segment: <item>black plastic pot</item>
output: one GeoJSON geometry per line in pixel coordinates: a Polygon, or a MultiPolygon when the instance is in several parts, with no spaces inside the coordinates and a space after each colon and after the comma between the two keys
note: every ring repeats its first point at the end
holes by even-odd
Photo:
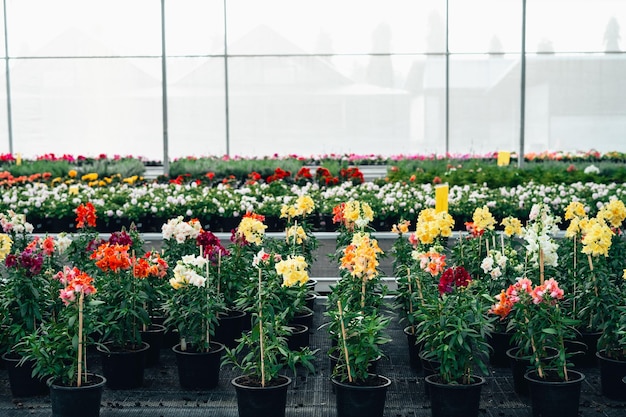
{"type": "Polygon", "coordinates": [[[141,347],[135,350],[115,350],[107,344],[97,347],[102,363],[102,371],[103,375],[106,379],[106,387],[112,389],[130,389],[142,387],[144,379],[145,359],[146,352],[149,348],[148,344],[144,342],[141,347]]]}
{"type": "Polygon", "coordinates": [[[4,361],[8,374],[10,388],[13,397],[28,397],[48,394],[48,387],[45,381],[33,377],[32,373],[34,365],[34,361],[26,361],[20,364],[22,358],[9,352],[2,355],[2,360],[4,361]]]}
{"type": "Polygon", "coordinates": [[[145,355],[145,367],[151,367],[156,366],[159,362],[161,349],[163,345],[166,328],[164,325],[156,324],[152,324],[145,330],[141,331],[141,335],[142,341],[148,343],[150,346],[145,355]]]}
{"type": "Polygon", "coordinates": [[[59,385],[55,384],[53,378],[49,379],[47,383],[50,389],[50,397],[52,412],[52,417],[99,417],[100,413],[101,400],[106,380],[103,376],[95,374],[89,374],[87,379],[80,387],[59,385]]]}
{"type": "MultiPolygon", "coordinates": [[[[508,350],[506,353],[510,360],[513,380],[514,390],[516,393],[524,396],[529,394],[529,388],[528,383],[524,376],[531,368],[531,361],[530,357],[524,356],[519,356],[519,347],[515,347],[508,350]]],[[[558,351],[553,348],[547,348],[549,349],[544,359],[548,360],[554,358],[558,355],[558,351]]]]}
{"type": "Polygon", "coordinates": [[[276,382],[264,387],[260,386],[248,385],[244,382],[249,378],[246,376],[241,376],[233,379],[231,383],[235,388],[236,392],[239,417],[258,417],[262,416],[285,417],[286,401],[288,388],[291,383],[291,378],[281,375],[276,382]]]}
{"type": "MultiPolygon", "coordinates": [[[[568,370],[568,381],[562,381],[552,380],[549,378],[543,379],[538,377],[537,371],[533,370],[525,373],[525,378],[528,382],[531,402],[532,413],[533,417],[577,417],[579,414],[579,407],[581,388],[585,375],[577,371],[572,370],[568,370]]],[[[547,375],[551,375],[548,371],[547,375]]]]}
{"type": "Polygon", "coordinates": [[[220,314],[215,331],[214,340],[225,345],[226,347],[233,348],[238,344],[237,339],[241,338],[244,327],[244,320],[246,316],[245,312],[237,310],[230,310],[225,314],[220,314]]]}
{"type": "Polygon", "coordinates": [[[182,351],[179,344],[174,346],[172,349],[175,353],[179,379],[180,386],[185,389],[198,390],[205,390],[214,388],[218,385],[220,372],[221,358],[225,348],[223,344],[215,342],[210,342],[211,348],[208,352],[192,352],[182,351]]]}
{"type": "Polygon", "coordinates": [[[336,396],[336,405],[337,417],[382,417],[384,413],[387,389],[392,384],[390,379],[381,375],[369,374],[376,383],[358,384],[340,381],[335,378],[331,379],[336,396]]]}
{"type": "Polygon", "coordinates": [[[626,401],[626,388],[622,381],[626,374],[626,361],[612,359],[607,357],[604,350],[600,350],[596,354],[599,364],[601,391],[602,395],[612,400],[626,401]]]}
{"type": "Polygon", "coordinates": [[[426,377],[425,381],[429,388],[432,417],[474,417],[478,416],[482,387],[486,382],[485,378],[478,376],[473,376],[471,384],[448,384],[439,382],[439,374],[434,374],[426,377]]]}

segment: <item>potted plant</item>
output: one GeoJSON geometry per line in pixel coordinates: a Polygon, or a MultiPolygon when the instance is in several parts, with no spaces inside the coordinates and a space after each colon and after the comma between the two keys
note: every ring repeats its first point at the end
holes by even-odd
{"type": "Polygon", "coordinates": [[[249,330],[251,321],[249,310],[255,305],[255,298],[254,293],[248,293],[249,297],[241,297],[247,293],[246,288],[254,287],[256,283],[256,273],[252,266],[253,260],[265,241],[265,232],[267,227],[264,223],[265,217],[253,212],[247,212],[238,223],[237,227],[231,230],[230,244],[224,251],[218,250],[218,263],[217,272],[219,288],[224,297],[227,313],[220,317],[220,322],[216,330],[218,339],[228,347],[233,348],[238,345],[238,340],[242,333],[249,330]]]}
{"type": "Polygon", "coordinates": [[[564,341],[571,333],[571,328],[577,323],[565,315],[560,304],[564,297],[564,292],[553,278],[547,279],[541,284],[534,285],[529,278],[520,278],[517,282],[502,292],[498,298],[498,303],[490,309],[496,314],[510,317],[510,325],[514,330],[513,338],[523,355],[529,359],[524,366],[532,368],[524,374],[530,395],[533,415],[552,416],[577,416],[581,384],[585,377],[581,372],[567,368],[567,356],[564,341]],[[549,356],[548,350],[555,352],[549,356]]]}
{"type": "Polygon", "coordinates": [[[12,393],[15,397],[35,395],[45,392],[47,388],[43,379],[31,378],[33,361],[24,361],[20,354],[12,349],[22,338],[35,333],[42,324],[58,313],[60,303],[55,303],[51,294],[57,293],[59,286],[51,279],[57,268],[57,259],[60,253],[54,239],[49,236],[43,239],[36,237],[21,242],[23,247],[14,252],[10,250],[10,238],[3,238],[5,258],[1,269],[2,279],[0,286],[0,306],[3,312],[1,327],[4,350],[2,357],[8,365],[9,377],[12,393]]]}
{"type": "MultiPolygon", "coordinates": [[[[307,347],[295,350],[289,348],[287,339],[292,330],[286,322],[282,305],[276,303],[275,282],[281,277],[284,285],[290,285],[308,280],[308,274],[300,268],[287,260],[283,261],[278,254],[270,254],[261,249],[251,263],[257,272],[254,286],[248,286],[245,292],[254,295],[256,301],[250,307],[252,321],[250,330],[243,333],[236,348],[226,350],[224,363],[232,364],[243,373],[231,381],[236,390],[238,407],[240,417],[247,417],[263,415],[281,416],[285,415],[287,389],[293,379],[282,373],[284,368],[290,368],[294,375],[299,364],[309,371],[313,371],[312,361],[314,353],[307,347]]],[[[245,304],[251,301],[247,298],[245,304]]]]}
{"type": "Polygon", "coordinates": [[[620,278],[624,275],[623,260],[626,255],[626,245],[621,227],[626,215],[626,207],[622,201],[613,199],[601,207],[596,216],[582,225],[581,251],[587,262],[585,295],[588,305],[580,310],[584,317],[595,317],[601,334],[598,339],[596,355],[600,371],[601,392],[606,397],[617,400],[626,400],[626,395],[621,388],[619,374],[626,372],[626,347],[623,334],[625,329],[622,315],[626,291],[624,281],[620,278]]]}
{"type": "Polygon", "coordinates": [[[99,306],[98,312],[101,325],[101,343],[96,347],[102,358],[103,375],[107,378],[107,387],[114,389],[128,389],[142,386],[145,366],[145,356],[149,347],[148,343],[142,341],[141,332],[143,326],[149,324],[149,318],[146,308],[147,297],[140,280],[144,278],[147,270],[140,268],[138,260],[141,256],[130,252],[131,248],[130,244],[111,244],[107,242],[99,246],[90,256],[98,271],[94,276],[103,304],[99,306]]]}
{"type": "Polygon", "coordinates": [[[390,379],[375,372],[376,362],[384,355],[380,347],[391,340],[384,333],[390,319],[382,313],[386,286],[381,286],[379,263],[379,257],[383,252],[378,243],[365,229],[373,215],[367,203],[351,201],[337,207],[335,217],[341,225],[343,236],[338,242],[337,255],[341,277],[333,288],[329,296],[326,314],[330,319],[328,327],[334,343],[329,352],[333,366],[331,381],[336,394],[336,408],[338,417],[346,417],[362,415],[383,416],[387,390],[391,383],[390,379]]]}
{"type": "Polygon", "coordinates": [[[455,220],[445,211],[437,212],[431,208],[420,210],[416,223],[415,232],[409,234],[408,239],[403,239],[402,234],[408,232],[408,223],[399,224],[396,228],[396,233],[401,233],[391,249],[394,257],[394,267],[398,288],[394,304],[400,309],[399,313],[401,321],[406,321],[408,326],[403,330],[407,337],[412,366],[421,368],[421,361],[419,356],[422,346],[418,342],[417,325],[421,307],[438,296],[436,289],[438,276],[442,273],[446,266],[447,250],[447,240],[451,235],[455,220]]]}
{"type": "Polygon", "coordinates": [[[296,197],[281,207],[281,218],[286,218],[285,239],[272,239],[271,250],[288,257],[292,266],[296,261],[302,271],[306,272],[307,282],[298,281],[298,285],[284,285],[280,286],[284,294],[283,299],[288,310],[287,323],[309,327],[307,331],[313,327],[313,313],[312,304],[307,305],[307,296],[311,293],[309,285],[314,283],[308,278],[310,266],[315,262],[315,252],[318,247],[318,242],[312,231],[311,225],[308,216],[313,212],[315,205],[312,198],[307,194],[296,197]]]}
{"type": "Polygon", "coordinates": [[[180,386],[189,389],[211,389],[218,385],[221,356],[225,346],[213,340],[219,314],[224,311],[223,296],[218,292],[215,272],[212,268],[213,261],[209,253],[201,255],[185,255],[178,261],[174,270],[174,277],[169,280],[173,290],[164,307],[167,315],[165,323],[177,329],[181,342],[172,348],[176,356],[180,386]]]}
{"type": "MultiPolygon", "coordinates": [[[[565,232],[565,237],[559,244],[559,270],[563,276],[569,276],[569,280],[562,280],[567,300],[565,312],[569,317],[580,320],[574,339],[566,341],[566,348],[573,353],[572,360],[575,366],[598,366],[598,360],[596,356],[598,341],[602,334],[605,324],[612,314],[613,304],[607,303],[615,291],[615,280],[609,269],[608,255],[613,242],[614,233],[601,215],[590,219],[584,205],[578,201],[568,204],[563,218],[569,223],[565,232]]],[[[615,241],[617,247],[622,239],[618,237],[615,241]]]]}
{"type": "Polygon", "coordinates": [[[486,305],[488,297],[472,279],[463,266],[454,266],[446,269],[441,275],[438,286],[439,297],[422,307],[417,328],[419,340],[423,343],[423,358],[436,365],[433,373],[425,377],[434,417],[471,416],[478,416],[481,389],[486,380],[481,374],[486,375],[489,349],[487,338],[492,330],[492,319],[487,314],[486,305]]]}
{"type": "Polygon", "coordinates": [[[65,306],[53,319],[41,325],[36,332],[25,336],[15,348],[23,355],[23,360],[33,361],[34,365],[33,371],[34,375],[47,378],[49,388],[53,417],[98,417],[100,413],[100,401],[106,380],[103,376],[89,372],[87,365],[87,348],[92,341],[89,336],[94,329],[93,310],[100,302],[96,300],[89,300],[96,292],[92,277],[77,268],[66,266],[54,276],[63,286],[59,293],[59,298],[65,306]]]}

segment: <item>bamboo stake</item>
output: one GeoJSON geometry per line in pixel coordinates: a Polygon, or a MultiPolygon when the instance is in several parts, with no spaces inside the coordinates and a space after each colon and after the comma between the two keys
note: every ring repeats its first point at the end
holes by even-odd
{"type": "Polygon", "coordinates": [[[263,319],[262,308],[262,298],[261,294],[262,286],[262,272],[259,267],[258,283],[259,301],[259,333],[260,337],[261,367],[261,381],[262,387],[265,387],[265,374],[264,345],[263,319]]]}
{"type": "Polygon", "coordinates": [[[544,283],[545,274],[544,269],[544,253],[542,249],[540,247],[539,252],[539,261],[540,281],[540,285],[543,285],[544,283]]]}
{"type": "Polygon", "coordinates": [[[79,299],[79,309],[78,311],[79,315],[78,321],[78,350],[77,355],[78,353],[77,383],[77,387],[81,387],[82,383],[81,379],[82,377],[82,371],[83,349],[83,313],[84,297],[84,293],[81,291],[79,299]]]}
{"type": "Polygon", "coordinates": [[[347,339],[345,327],[343,319],[343,312],[341,302],[339,299],[337,302],[341,327],[343,346],[345,360],[348,374],[348,378],[349,382],[353,382],[353,378],[352,378],[349,358],[346,337],[347,339]]]}
{"type": "Polygon", "coordinates": [[[594,290],[596,298],[598,295],[598,289],[593,265],[592,258],[590,254],[588,254],[588,260],[590,268],[590,271],[592,276],[592,280],[594,285],[594,290]]]}
{"type": "MultiPolygon", "coordinates": [[[[408,268],[407,271],[407,277],[409,296],[409,310],[411,317],[413,313],[413,308],[412,297],[413,299],[412,292],[411,279],[410,268],[408,268]]],[[[413,325],[411,325],[411,334],[415,334],[415,330],[413,325]]]]}
{"type": "MultiPolygon", "coordinates": [[[[207,315],[208,317],[209,309],[209,292],[208,290],[210,274],[210,270],[209,265],[210,261],[207,257],[206,270],[206,275],[205,288],[204,288],[206,296],[207,302],[205,306],[207,315]]],[[[210,349],[210,341],[209,320],[206,320],[204,324],[205,326],[206,331],[207,351],[211,350],[210,349]]]]}
{"type": "Polygon", "coordinates": [[[217,292],[218,296],[220,294],[221,274],[221,250],[218,249],[218,253],[217,272],[217,292]]]}
{"type": "Polygon", "coordinates": [[[365,276],[363,277],[362,278],[362,283],[361,302],[361,308],[364,309],[365,305],[365,300],[366,284],[366,280],[365,276]]]}

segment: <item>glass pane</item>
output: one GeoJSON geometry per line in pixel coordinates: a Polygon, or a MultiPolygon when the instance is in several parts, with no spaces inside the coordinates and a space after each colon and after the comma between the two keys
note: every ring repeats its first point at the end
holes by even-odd
{"type": "Polygon", "coordinates": [[[486,52],[493,53],[500,53],[521,52],[522,12],[522,0],[476,0],[472,1],[462,0],[450,0],[449,5],[449,47],[451,52],[456,53],[486,52]]]}
{"type": "Polygon", "coordinates": [[[224,54],[224,23],[223,0],[176,0],[167,2],[165,7],[166,19],[165,23],[166,41],[166,51],[168,55],[193,55],[224,54]]]}
{"type": "Polygon", "coordinates": [[[161,59],[34,59],[17,61],[11,70],[13,128],[15,151],[32,157],[46,153],[94,156],[101,153],[140,156],[162,161],[162,109],[161,80],[151,75],[160,73],[161,59]],[[139,67],[139,62],[142,68],[153,67],[149,74],[139,67]]]}
{"type": "Polygon", "coordinates": [[[10,55],[15,56],[86,56],[161,55],[161,12],[160,1],[150,0],[119,0],[97,1],[71,0],[7,0],[8,36],[10,55]]]}
{"type": "Polygon", "coordinates": [[[594,52],[623,50],[624,46],[620,41],[620,27],[626,27],[626,5],[623,0],[527,0],[527,51],[534,52],[594,52]]]}
{"type": "Polygon", "coordinates": [[[224,60],[220,58],[169,58],[168,63],[168,115],[169,133],[168,138],[170,159],[188,156],[225,155],[226,151],[224,67],[224,60]],[[177,77],[170,77],[170,73],[176,73],[177,77]]]}
{"type": "Polygon", "coordinates": [[[525,148],[527,152],[538,152],[546,150],[557,150],[570,151],[595,149],[601,152],[606,152],[615,150],[624,151],[624,132],[626,132],[626,97],[624,93],[626,89],[626,55],[599,55],[572,56],[558,55],[531,57],[527,60],[526,131],[526,144],[525,148]]]}
{"type": "Polygon", "coordinates": [[[331,61],[318,57],[299,57],[233,58],[229,59],[231,142],[231,153],[241,155],[265,155],[294,153],[304,155],[329,153],[392,154],[415,152],[425,143],[424,119],[427,115],[424,102],[424,87],[430,74],[425,73],[423,56],[401,57],[334,56],[331,61]]]}
{"type": "MultiPolygon", "coordinates": [[[[6,72],[2,70],[0,77],[0,153],[9,153],[10,149],[9,140],[8,121],[7,106],[6,81],[6,72]]],[[[4,65],[4,60],[1,64],[4,65]]]]}
{"type": "Polygon", "coordinates": [[[230,0],[227,7],[229,54],[313,54],[388,53],[445,52],[445,0],[416,1],[412,0],[341,0],[296,1],[292,0],[230,0]]]}
{"type": "Polygon", "coordinates": [[[519,151],[520,87],[520,55],[479,55],[481,56],[461,57],[453,56],[450,61],[450,153],[467,153],[484,154],[500,150],[519,151]]]}

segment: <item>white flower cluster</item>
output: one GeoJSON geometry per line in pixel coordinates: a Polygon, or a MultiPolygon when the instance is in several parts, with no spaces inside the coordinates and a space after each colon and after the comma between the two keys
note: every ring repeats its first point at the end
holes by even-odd
{"type": "Polygon", "coordinates": [[[522,236],[526,241],[526,247],[527,251],[531,256],[530,261],[538,266],[540,252],[543,253],[543,261],[546,266],[558,266],[558,255],[557,253],[558,245],[553,237],[559,230],[558,225],[560,218],[551,214],[549,207],[542,203],[533,205],[531,209],[529,217],[529,222],[527,226],[522,228],[522,236]]]}
{"type": "Polygon", "coordinates": [[[170,280],[170,284],[176,289],[183,287],[187,285],[192,285],[198,287],[204,287],[207,279],[206,276],[200,274],[198,271],[203,271],[208,262],[208,259],[201,256],[187,255],[182,257],[182,259],[178,261],[176,266],[174,269],[174,277],[170,280]]]}
{"type": "Polygon", "coordinates": [[[178,216],[178,217],[171,219],[162,226],[162,236],[164,240],[169,240],[173,238],[179,243],[183,243],[188,239],[196,239],[202,228],[201,224],[197,221],[189,222],[184,221],[182,216],[178,216]]]}

